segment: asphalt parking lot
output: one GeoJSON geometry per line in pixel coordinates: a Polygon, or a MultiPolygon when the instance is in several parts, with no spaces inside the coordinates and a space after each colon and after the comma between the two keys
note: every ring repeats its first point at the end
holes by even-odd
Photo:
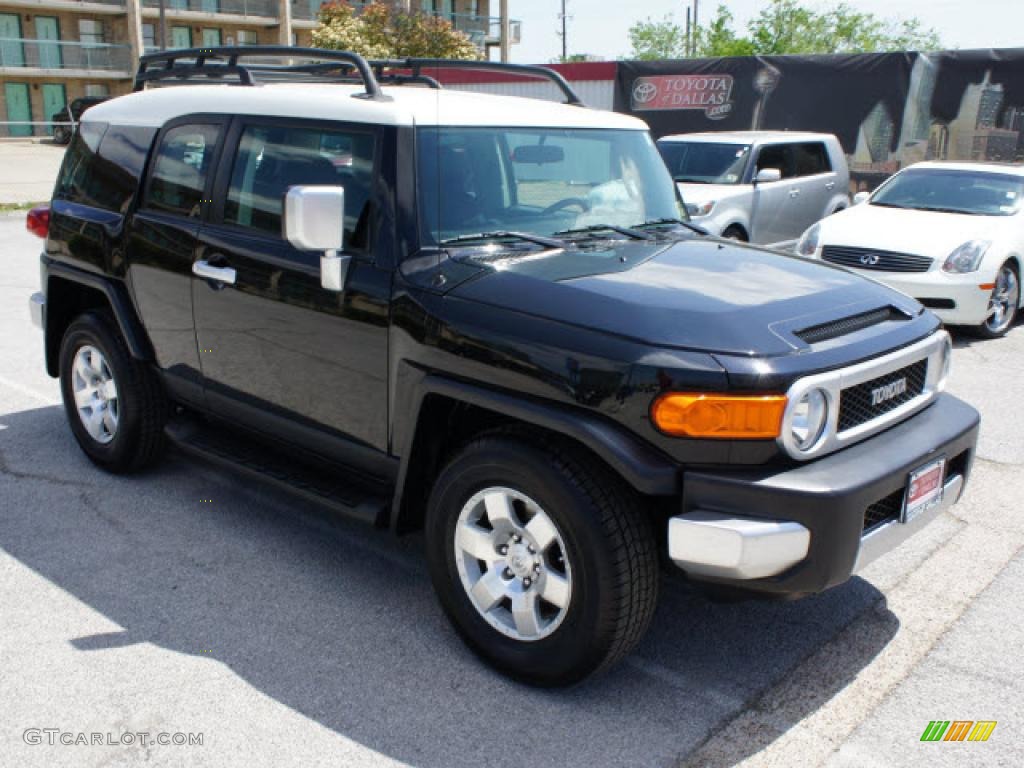
{"type": "Polygon", "coordinates": [[[0,569],[0,766],[313,766],[318,765],[517,766],[786,766],[1021,765],[1024,712],[1024,629],[1018,612],[1024,583],[1024,518],[1020,515],[1024,467],[1024,325],[994,343],[958,337],[951,388],[984,413],[979,458],[964,501],[918,536],[839,589],[793,603],[714,603],[667,577],[653,627],[637,653],[608,675],[567,691],[539,691],[511,683],[477,661],[450,630],[430,590],[418,536],[397,540],[172,453],[157,470],[134,477],[105,476],[84,459],[66,427],[56,384],[43,372],[41,338],[28,320],[27,297],[37,286],[39,241],[24,231],[22,213],[0,218],[0,569]],[[997,720],[999,725],[986,743],[921,744],[918,737],[933,719],[997,720]],[[128,733],[202,734],[202,745],[108,744],[128,733]],[[104,735],[102,744],[28,743],[27,728],[104,735]]]}

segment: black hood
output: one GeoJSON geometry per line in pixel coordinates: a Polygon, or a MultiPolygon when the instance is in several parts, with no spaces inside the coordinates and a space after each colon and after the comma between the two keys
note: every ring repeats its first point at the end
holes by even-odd
{"type": "Polygon", "coordinates": [[[654,345],[738,355],[782,355],[805,347],[793,331],[890,305],[913,317],[922,310],[915,301],[880,284],[835,267],[755,247],[707,238],[669,242],[607,242],[596,248],[581,248],[481,259],[469,254],[455,257],[485,268],[484,273],[455,287],[450,295],[570,324],[588,327],[654,345]]]}

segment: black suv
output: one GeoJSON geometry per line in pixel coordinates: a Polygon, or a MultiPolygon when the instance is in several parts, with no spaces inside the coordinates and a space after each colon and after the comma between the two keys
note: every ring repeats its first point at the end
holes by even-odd
{"type": "Polygon", "coordinates": [[[430,573],[443,607],[468,645],[500,669],[535,684],[566,684],[613,663],[637,644],[654,612],[661,565],[680,568],[693,580],[762,595],[802,595],[833,587],[957,501],[968,476],[977,436],[978,413],[943,390],[952,348],[937,319],[910,298],[841,269],[707,236],[690,224],[644,124],[626,116],[585,109],[559,75],[539,68],[513,71],[551,78],[570,104],[444,90],[437,81],[466,62],[367,62],[355,54],[287,48],[231,48],[154,54],[141,60],[135,93],[91,108],[69,148],[50,207],[40,293],[31,298],[32,315],[45,332],[45,368],[59,378],[71,430],[89,459],[110,472],[137,471],[155,462],[167,442],[398,533],[423,528],[430,573]]]}

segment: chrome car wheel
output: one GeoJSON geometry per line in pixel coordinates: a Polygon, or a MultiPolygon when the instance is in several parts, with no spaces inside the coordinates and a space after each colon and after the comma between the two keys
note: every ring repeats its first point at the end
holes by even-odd
{"type": "Polygon", "coordinates": [[[72,387],[77,412],[83,426],[91,438],[103,445],[113,441],[118,428],[119,410],[117,386],[109,364],[100,350],[90,344],[79,348],[75,355],[72,371],[72,387]]]}
{"type": "Polygon", "coordinates": [[[1002,266],[997,277],[991,296],[984,325],[988,332],[994,335],[1002,334],[1007,330],[1014,320],[1020,301],[1020,284],[1018,276],[1012,266],[1008,263],[1002,266]]]}
{"type": "Polygon", "coordinates": [[[549,636],[558,628],[567,613],[572,593],[572,573],[563,539],[551,518],[533,499],[512,489],[501,487],[489,487],[477,493],[466,502],[457,521],[454,538],[455,559],[463,588],[476,609],[489,624],[503,634],[516,640],[530,642],[549,636]]]}

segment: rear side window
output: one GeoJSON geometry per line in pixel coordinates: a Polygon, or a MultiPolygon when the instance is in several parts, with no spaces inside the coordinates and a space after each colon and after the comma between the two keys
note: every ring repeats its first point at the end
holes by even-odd
{"type": "Polygon", "coordinates": [[[808,176],[832,172],[832,168],[825,145],[821,142],[809,142],[795,145],[794,150],[796,158],[796,176],[808,176]]]}
{"type": "Polygon", "coordinates": [[[123,214],[131,202],[139,185],[142,168],[155,131],[150,128],[126,127],[93,123],[81,123],[67,152],[53,197],[123,214]]]}
{"type": "Polygon", "coordinates": [[[341,185],[345,191],[345,248],[361,249],[367,246],[368,208],[374,175],[374,135],[367,132],[284,126],[248,126],[242,133],[233,167],[224,213],[225,223],[252,228],[281,238],[284,195],[289,187],[297,185],[341,185]]]}
{"type": "Polygon", "coordinates": [[[165,133],[155,159],[146,200],[148,208],[189,217],[199,217],[207,179],[211,171],[220,131],[219,126],[210,124],[176,126],[165,133]]]}
{"type": "Polygon", "coordinates": [[[796,166],[793,145],[782,144],[765,146],[759,152],[756,168],[757,172],[765,169],[778,169],[781,173],[783,179],[795,177],[796,173],[796,166]]]}

